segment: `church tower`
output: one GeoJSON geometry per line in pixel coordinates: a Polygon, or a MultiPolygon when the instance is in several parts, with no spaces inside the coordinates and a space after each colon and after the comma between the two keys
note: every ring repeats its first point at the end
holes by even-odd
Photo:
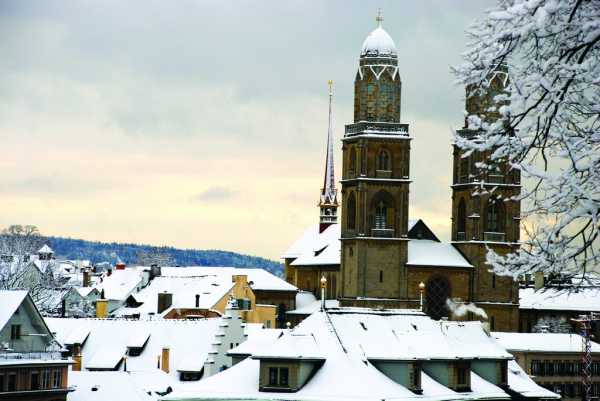
{"type": "Polygon", "coordinates": [[[406,275],[409,178],[410,137],[408,131],[408,124],[401,124],[401,82],[398,69],[398,58],[395,43],[382,26],[382,19],[380,14],[377,18],[377,26],[364,41],[355,78],[354,111],[354,123],[346,126],[343,141],[342,211],[341,234],[341,300],[343,305],[360,305],[365,303],[360,298],[405,298],[407,294],[407,279],[406,275]]]}
{"type": "Polygon", "coordinates": [[[323,188],[321,190],[319,205],[320,213],[320,218],[319,233],[323,232],[328,227],[333,224],[337,223],[337,210],[338,206],[337,193],[335,186],[335,176],[333,155],[332,112],[332,98],[333,94],[332,89],[333,82],[329,80],[329,107],[328,122],[327,145],[324,180],[323,188]]]}
{"type": "MultiPolygon", "coordinates": [[[[491,330],[502,331],[516,331],[518,327],[518,285],[509,277],[498,276],[489,271],[490,266],[486,264],[486,253],[489,248],[500,254],[512,253],[519,247],[520,219],[520,201],[514,199],[520,192],[520,172],[509,168],[508,163],[497,163],[491,166],[490,152],[474,152],[465,158],[463,151],[454,144],[452,198],[452,242],[469,260],[474,267],[470,287],[470,299],[486,311],[491,330]]],[[[493,105],[494,97],[505,92],[508,77],[506,67],[500,66],[490,77],[487,93],[471,96],[467,93],[466,107],[467,115],[476,115],[486,122],[494,122],[498,117],[497,112],[490,112],[489,108],[493,105]]],[[[465,120],[465,127],[457,131],[458,136],[469,137],[477,136],[477,131],[469,129],[465,120]]]]}

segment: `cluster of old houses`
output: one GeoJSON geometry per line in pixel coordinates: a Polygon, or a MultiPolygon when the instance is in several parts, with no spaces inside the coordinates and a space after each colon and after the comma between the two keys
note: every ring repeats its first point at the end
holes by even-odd
{"type": "MultiPolygon", "coordinates": [[[[285,253],[285,281],[263,270],[220,267],[115,266],[99,271],[75,262],[57,269],[71,283],[57,296],[60,312],[43,318],[29,294],[22,291],[0,291],[0,399],[61,400],[289,400],[521,400],[582,399],[581,373],[582,337],[574,332],[570,319],[583,313],[600,312],[600,283],[564,281],[548,286],[543,277],[525,278],[521,287],[508,278],[495,276],[485,264],[485,251],[489,246],[502,253],[518,248],[520,204],[509,198],[520,188],[520,176],[504,167],[479,178],[474,167],[485,155],[462,156],[457,148],[454,156],[452,242],[443,244],[423,220],[408,220],[410,135],[407,124],[400,123],[400,82],[396,47],[380,24],[364,41],[355,82],[355,123],[347,126],[343,142],[342,221],[338,224],[338,203],[333,168],[331,123],[328,135],[325,182],[320,199],[320,222],[308,229],[285,253]],[[508,201],[489,195],[493,186],[508,201]],[[474,195],[473,188],[489,188],[485,194],[474,195]],[[82,301],[92,310],[81,313],[82,301]]],[[[600,345],[591,342],[591,396],[600,397],[600,345]]],[[[50,248],[41,248],[35,267],[41,275],[54,260],[50,248]]],[[[485,110],[490,97],[467,102],[469,111],[485,110]]],[[[491,78],[490,89],[501,91],[505,83],[501,70],[491,78]]],[[[470,135],[466,127],[459,134],[470,135]]]]}

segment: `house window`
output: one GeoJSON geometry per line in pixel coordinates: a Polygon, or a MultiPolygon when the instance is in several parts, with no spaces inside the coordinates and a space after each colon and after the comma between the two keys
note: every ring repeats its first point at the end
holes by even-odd
{"type": "Polygon", "coordinates": [[[15,340],[20,339],[21,335],[21,325],[11,325],[11,340],[15,340]]]}
{"type": "Polygon", "coordinates": [[[273,386],[288,387],[289,385],[289,369],[286,367],[276,368],[278,367],[269,367],[269,386],[273,386]]]}
{"type": "Polygon", "coordinates": [[[11,392],[12,391],[16,391],[17,383],[17,377],[16,373],[10,373],[8,374],[7,387],[7,391],[11,392]]]}
{"type": "Polygon", "coordinates": [[[457,368],[457,384],[461,386],[467,385],[468,384],[467,379],[468,369],[465,367],[461,366],[457,368]]]}
{"type": "Polygon", "coordinates": [[[49,388],[50,386],[50,380],[51,372],[49,369],[45,369],[42,371],[42,375],[41,388],[49,388]]]}
{"type": "Polygon", "coordinates": [[[378,153],[377,162],[377,170],[380,170],[387,171],[391,170],[390,164],[390,158],[391,160],[390,154],[387,150],[383,149],[378,153]]]}
{"type": "Polygon", "coordinates": [[[32,371],[31,374],[30,382],[30,386],[31,390],[35,390],[40,389],[40,375],[38,371],[32,371]]]}
{"type": "Polygon", "coordinates": [[[61,383],[62,379],[62,372],[59,370],[61,369],[58,369],[54,371],[54,379],[52,382],[52,388],[60,388],[61,383]]]}

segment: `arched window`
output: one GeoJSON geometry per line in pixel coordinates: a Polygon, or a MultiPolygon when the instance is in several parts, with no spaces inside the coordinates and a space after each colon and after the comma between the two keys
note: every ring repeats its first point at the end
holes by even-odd
{"type": "Polygon", "coordinates": [[[486,231],[489,232],[501,233],[504,232],[504,206],[500,200],[491,200],[487,208],[486,223],[486,231]]]}
{"type": "Polygon", "coordinates": [[[383,149],[378,153],[377,160],[377,170],[382,170],[387,171],[391,170],[390,164],[391,166],[390,154],[387,150],[383,149]]]}
{"type": "MultiPolygon", "coordinates": [[[[395,216],[394,213],[395,207],[394,199],[390,193],[384,190],[381,190],[373,197],[370,203],[369,215],[370,227],[377,230],[386,229],[394,229],[394,220],[395,216]]],[[[390,233],[386,234],[390,236],[390,233]]]]}
{"type": "Polygon", "coordinates": [[[457,239],[462,240],[466,239],[466,208],[464,199],[461,199],[458,206],[457,215],[457,239]]]}
{"type": "Polygon", "coordinates": [[[349,194],[348,201],[348,207],[347,214],[348,212],[347,221],[347,225],[349,230],[355,230],[356,228],[356,201],[354,193],[353,192],[349,194]]]}
{"type": "Polygon", "coordinates": [[[426,285],[426,311],[429,316],[436,320],[449,316],[449,311],[446,303],[450,296],[450,285],[448,281],[445,277],[438,276],[429,280],[426,285]]]}

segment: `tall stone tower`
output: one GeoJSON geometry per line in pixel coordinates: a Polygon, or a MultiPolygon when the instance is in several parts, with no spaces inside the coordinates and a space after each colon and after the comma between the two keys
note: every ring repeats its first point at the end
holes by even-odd
{"type": "Polygon", "coordinates": [[[410,139],[407,124],[400,123],[401,100],[401,82],[398,69],[398,59],[395,43],[381,25],[382,17],[377,16],[377,28],[369,34],[363,44],[355,80],[354,123],[346,126],[343,141],[343,153],[341,251],[341,291],[342,305],[362,305],[361,298],[405,298],[407,294],[406,262],[407,258],[407,232],[408,216],[410,139]]]}
{"type": "Polygon", "coordinates": [[[324,183],[321,192],[319,204],[320,214],[320,219],[319,232],[323,232],[328,227],[332,224],[337,223],[337,210],[338,206],[337,193],[335,186],[335,176],[333,154],[332,112],[332,99],[333,93],[332,88],[333,82],[329,80],[329,107],[328,122],[327,145],[324,180],[324,183]]]}
{"type": "MultiPolygon", "coordinates": [[[[465,158],[461,149],[454,144],[452,198],[452,242],[469,260],[474,267],[470,288],[470,299],[486,311],[491,330],[500,331],[516,331],[518,327],[518,285],[511,278],[498,276],[489,271],[490,266],[486,264],[486,253],[489,248],[500,254],[512,253],[519,247],[520,219],[520,202],[512,198],[520,193],[520,172],[509,168],[508,164],[503,162],[491,165],[489,152],[475,152],[465,158]],[[486,168],[477,163],[485,163],[486,168]]],[[[483,121],[492,122],[498,118],[497,112],[490,112],[489,107],[493,105],[495,96],[504,92],[508,78],[505,67],[501,66],[490,76],[488,90],[485,94],[467,97],[466,108],[468,115],[478,115],[483,121]]],[[[477,131],[470,130],[466,121],[465,127],[457,132],[459,136],[470,137],[477,135],[477,131]]]]}

